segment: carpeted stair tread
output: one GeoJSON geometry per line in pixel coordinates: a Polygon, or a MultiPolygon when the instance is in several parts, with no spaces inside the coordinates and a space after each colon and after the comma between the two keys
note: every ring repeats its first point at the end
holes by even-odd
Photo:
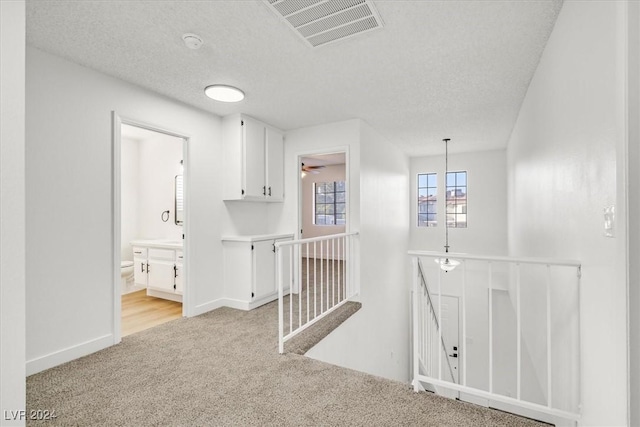
{"type": "Polygon", "coordinates": [[[363,305],[359,302],[349,301],[331,313],[326,317],[320,320],[303,331],[285,343],[285,352],[303,355],[314,346],[317,344],[350,317],[356,313],[363,305]]]}

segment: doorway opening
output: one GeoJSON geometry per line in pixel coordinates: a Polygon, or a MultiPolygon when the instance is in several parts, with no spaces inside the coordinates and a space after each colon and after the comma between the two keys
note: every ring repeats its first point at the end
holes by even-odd
{"type": "Polygon", "coordinates": [[[327,153],[303,155],[299,156],[300,174],[299,186],[300,190],[299,199],[299,230],[301,239],[344,233],[348,231],[348,193],[347,153],[343,151],[327,153]]]}
{"type": "Polygon", "coordinates": [[[113,229],[114,257],[114,342],[119,342],[121,337],[153,327],[184,316],[187,312],[186,301],[187,287],[186,274],[186,203],[188,199],[186,182],[188,138],[160,128],[120,118],[114,114],[114,225],[113,229]]]}

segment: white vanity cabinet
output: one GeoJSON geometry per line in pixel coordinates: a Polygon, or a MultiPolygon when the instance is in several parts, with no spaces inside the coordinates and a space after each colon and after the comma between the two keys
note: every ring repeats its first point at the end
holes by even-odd
{"type": "Polygon", "coordinates": [[[141,247],[133,246],[134,262],[134,281],[135,285],[146,287],[147,285],[147,247],[141,247]]]}
{"type": "Polygon", "coordinates": [[[284,201],[284,156],[283,133],[275,128],[245,115],[238,114],[223,117],[223,160],[225,181],[224,186],[224,200],[235,200],[279,202],[284,201]]]}
{"type": "Polygon", "coordinates": [[[148,251],[148,277],[147,288],[165,292],[175,293],[175,251],[168,249],[160,249],[150,248],[148,251]]]}
{"type": "MultiPolygon", "coordinates": [[[[276,277],[276,268],[275,243],[280,241],[293,240],[293,234],[284,234],[280,235],[238,236],[231,236],[223,238],[225,296],[230,306],[240,309],[249,310],[274,300],[278,297],[276,277]]],[[[289,283],[288,257],[285,257],[286,264],[284,269],[285,283],[289,283]]],[[[290,287],[285,285],[285,290],[287,294],[290,287]]]]}
{"type": "Polygon", "coordinates": [[[183,292],[184,281],[183,277],[184,267],[184,256],[182,250],[176,251],[175,270],[175,291],[180,294],[184,293],[183,292]]]}
{"type": "Polygon", "coordinates": [[[147,287],[147,295],[182,302],[183,284],[183,268],[184,264],[182,246],[174,243],[169,244],[163,241],[146,240],[132,242],[134,255],[134,280],[137,285],[147,287]]]}

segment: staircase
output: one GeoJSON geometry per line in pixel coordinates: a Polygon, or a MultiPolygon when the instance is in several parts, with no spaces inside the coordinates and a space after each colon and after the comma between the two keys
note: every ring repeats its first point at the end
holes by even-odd
{"type": "Polygon", "coordinates": [[[581,268],[580,262],[569,260],[503,257],[418,251],[410,251],[413,261],[412,319],[413,348],[413,384],[416,391],[428,389],[447,396],[475,402],[555,424],[571,424],[580,420],[580,314],[579,299],[581,268]],[[449,259],[457,261],[458,268],[443,271],[440,260],[449,259]],[[448,306],[442,301],[450,297],[457,302],[448,306]]]}

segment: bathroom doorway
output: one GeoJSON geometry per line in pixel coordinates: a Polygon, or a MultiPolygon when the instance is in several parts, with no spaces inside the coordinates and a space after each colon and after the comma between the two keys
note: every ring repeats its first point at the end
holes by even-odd
{"type": "Polygon", "coordinates": [[[114,279],[114,340],[116,344],[123,337],[184,316],[186,312],[186,297],[188,290],[186,275],[187,232],[186,209],[188,200],[186,183],[188,138],[161,128],[118,117],[114,114],[114,270],[119,272],[114,279]]]}

